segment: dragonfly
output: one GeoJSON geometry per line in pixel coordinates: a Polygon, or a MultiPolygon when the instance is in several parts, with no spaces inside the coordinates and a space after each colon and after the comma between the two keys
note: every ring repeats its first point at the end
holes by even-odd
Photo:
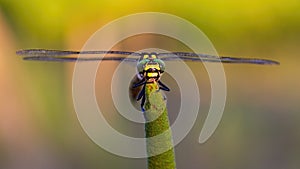
{"type": "Polygon", "coordinates": [[[206,54],[202,54],[190,52],[167,52],[163,53],[147,52],[142,52],[120,51],[115,50],[103,51],[80,51],[60,50],[38,49],[27,49],[23,50],[18,50],[15,54],[22,56],[24,60],[34,61],[57,62],[65,62],[88,61],[114,61],[137,62],[137,76],[139,80],[137,83],[133,84],[132,88],[142,87],[136,99],[138,101],[142,100],[140,105],[143,112],[144,110],[145,98],[145,90],[146,84],[150,83],[157,82],[160,90],[170,91],[169,87],[162,82],[161,81],[161,77],[165,70],[165,61],[180,61],[204,62],[227,63],[247,64],[268,65],[279,65],[280,63],[276,61],[267,59],[253,58],[232,57],[226,56],[218,56],[206,54]],[[85,57],[79,57],[75,55],[85,55],[85,57]]]}

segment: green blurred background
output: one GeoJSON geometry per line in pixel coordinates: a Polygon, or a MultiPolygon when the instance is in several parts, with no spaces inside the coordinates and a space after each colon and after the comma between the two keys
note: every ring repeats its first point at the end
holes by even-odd
{"type": "MultiPolygon", "coordinates": [[[[146,159],[132,159],[116,156],[105,151],[92,142],[81,128],[74,110],[72,100],[72,76],[73,64],[28,62],[23,61],[14,53],[19,48],[30,48],[69,49],[79,50],[93,33],[107,23],[122,16],[139,12],[161,12],[173,14],[188,20],[200,28],[210,39],[220,55],[243,56],[253,56],[277,60],[281,62],[281,66],[233,65],[225,65],[228,88],[227,101],[223,118],[216,132],[205,144],[198,144],[197,140],[209,107],[209,82],[204,67],[195,75],[198,79],[202,100],[200,113],[194,127],[185,139],[175,147],[177,167],[197,169],[202,168],[208,169],[227,168],[249,168],[296,169],[300,168],[300,80],[299,76],[300,15],[300,2],[296,0],[231,0],[173,1],[101,0],[54,0],[50,1],[30,0],[25,1],[17,0],[0,0],[0,160],[0,168],[7,169],[39,169],[54,168],[58,169],[135,168],[146,168],[146,159]]],[[[120,125],[110,117],[113,124],[120,125]]],[[[126,129],[126,124],[120,126],[126,129]]]]}

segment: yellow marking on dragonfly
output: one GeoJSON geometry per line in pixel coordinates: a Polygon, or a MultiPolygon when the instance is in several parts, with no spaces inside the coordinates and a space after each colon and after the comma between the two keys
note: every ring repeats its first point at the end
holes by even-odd
{"type": "Polygon", "coordinates": [[[143,57],[141,58],[146,59],[157,59],[157,55],[155,54],[148,54],[147,53],[143,54],[143,57]]]}
{"type": "Polygon", "coordinates": [[[143,59],[148,59],[149,58],[149,54],[144,54],[143,57],[143,59]]]}
{"type": "Polygon", "coordinates": [[[155,54],[151,54],[151,58],[153,59],[157,59],[157,55],[155,54]]]}
{"type": "Polygon", "coordinates": [[[146,71],[150,69],[153,69],[160,70],[160,67],[158,63],[152,64],[154,63],[147,63],[144,68],[145,72],[146,71]]]}
{"type": "Polygon", "coordinates": [[[153,78],[158,76],[158,73],[156,72],[152,72],[154,73],[147,73],[147,77],[153,78]]]}

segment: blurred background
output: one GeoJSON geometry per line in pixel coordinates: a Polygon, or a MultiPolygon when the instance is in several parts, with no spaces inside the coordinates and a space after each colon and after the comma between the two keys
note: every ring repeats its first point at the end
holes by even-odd
{"type": "MultiPolygon", "coordinates": [[[[212,42],[220,55],[260,57],[280,61],[281,66],[237,65],[224,65],[227,81],[227,101],[222,120],[213,136],[204,144],[198,144],[198,138],[209,108],[210,94],[210,86],[206,71],[200,64],[191,63],[190,67],[195,69],[201,95],[201,108],[196,124],[184,140],[175,147],[177,167],[190,169],[245,168],[299,169],[300,165],[300,80],[299,76],[300,12],[300,2],[296,0],[258,0],[246,1],[236,0],[168,1],[159,1],[115,0],[111,1],[99,0],[54,0],[50,1],[30,0],[25,1],[11,0],[0,0],[0,164],[1,169],[50,169],[142,168],[146,168],[146,160],[119,157],[103,150],[90,140],[81,127],[73,107],[72,96],[72,79],[73,63],[58,63],[26,62],[14,54],[17,49],[32,48],[65,49],[80,50],[90,36],[101,27],[119,17],[140,12],[161,12],[173,14],[190,21],[205,33],[212,42]]],[[[113,115],[106,115],[112,124],[131,134],[135,133],[134,127],[143,135],[143,126],[115,120],[113,115]]],[[[131,47],[121,49],[125,50],[136,49],[133,44],[142,40],[131,39],[131,47]]],[[[167,77],[164,82],[173,89],[177,86],[167,77]]],[[[171,123],[177,117],[171,113],[171,123]]],[[[113,66],[103,71],[114,71],[113,66]]]]}

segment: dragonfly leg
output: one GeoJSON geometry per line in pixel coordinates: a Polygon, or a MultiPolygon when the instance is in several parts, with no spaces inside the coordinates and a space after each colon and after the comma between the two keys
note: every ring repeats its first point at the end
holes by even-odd
{"type": "Polygon", "coordinates": [[[142,85],[146,84],[146,80],[142,80],[138,82],[131,87],[135,88],[138,87],[142,85]]]}
{"type": "Polygon", "coordinates": [[[138,102],[142,97],[146,96],[145,95],[145,86],[147,85],[144,85],[142,89],[139,93],[137,99],[138,102]]]}
{"type": "Polygon", "coordinates": [[[145,102],[145,95],[143,95],[141,103],[141,108],[142,112],[145,112],[144,106],[145,102]]]}
{"type": "Polygon", "coordinates": [[[145,109],[144,111],[145,97],[145,88],[146,87],[145,83],[142,89],[139,93],[137,99],[138,102],[141,98],[142,99],[141,103],[140,107],[141,105],[141,109],[144,113],[145,109]]]}
{"type": "Polygon", "coordinates": [[[170,91],[170,89],[164,84],[160,81],[158,81],[159,85],[160,85],[159,89],[166,91],[170,91]]]}

